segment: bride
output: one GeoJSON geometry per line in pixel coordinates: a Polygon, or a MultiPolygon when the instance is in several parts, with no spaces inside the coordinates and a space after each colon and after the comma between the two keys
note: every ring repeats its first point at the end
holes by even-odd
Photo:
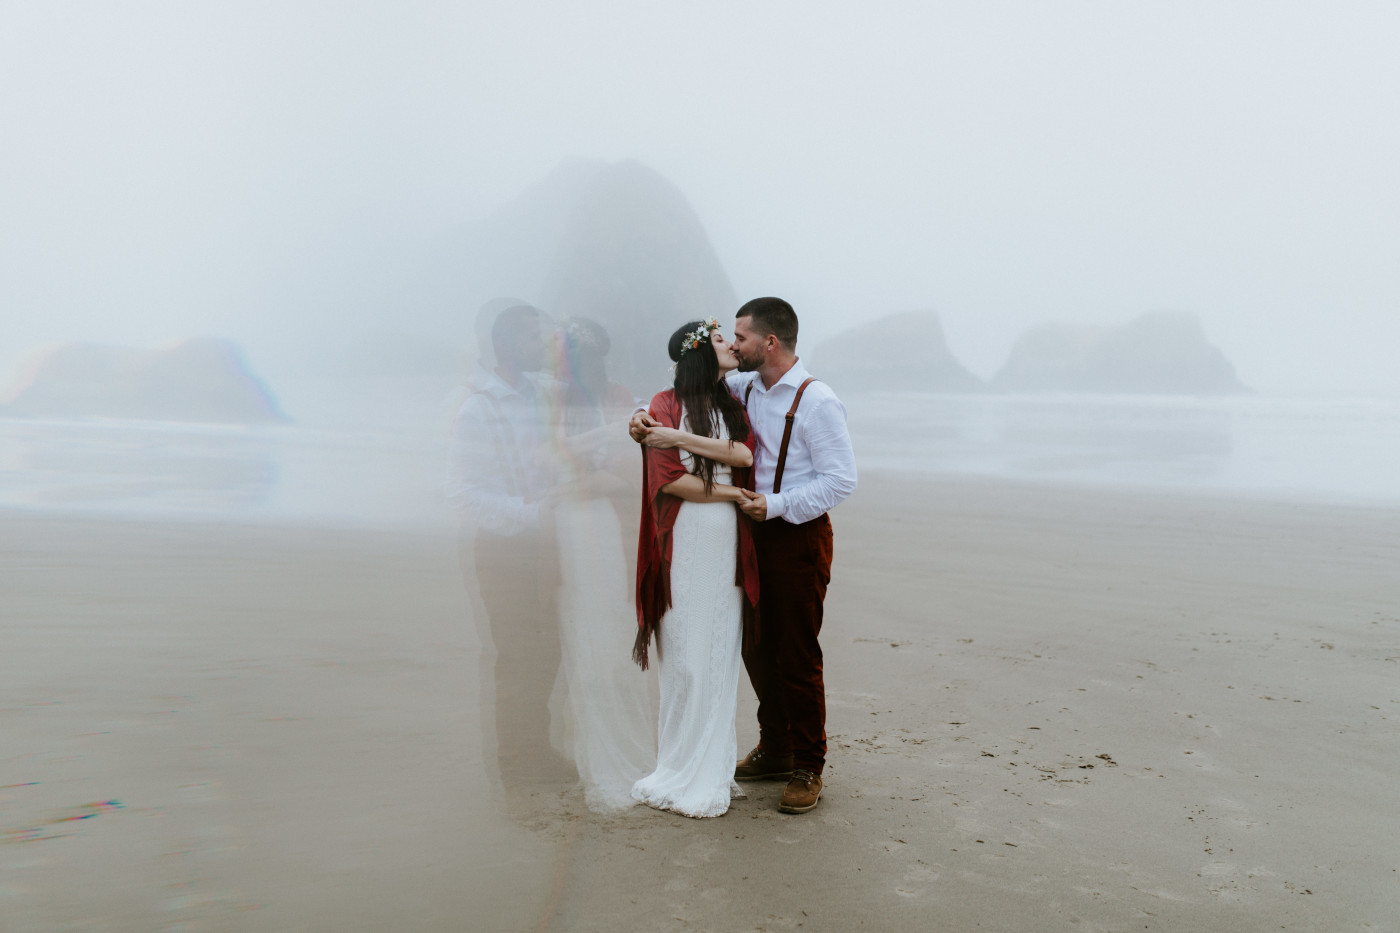
{"type": "Polygon", "coordinates": [[[715,817],[726,813],[731,797],[740,795],[733,778],[737,749],[735,718],[743,639],[753,637],[758,593],[757,564],[748,525],[736,507],[752,484],[754,436],[741,404],[730,394],[722,379],[739,364],[713,318],[684,325],[669,340],[669,354],[676,363],[674,387],[653,397],[648,414],[657,422],[643,441],[644,473],[637,578],[638,634],[632,655],[646,670],[650,643],[654,637],[660,665],[659,743],[656,770],[633,785],[632,797],[651,806],[693,817],[715,817]]]}

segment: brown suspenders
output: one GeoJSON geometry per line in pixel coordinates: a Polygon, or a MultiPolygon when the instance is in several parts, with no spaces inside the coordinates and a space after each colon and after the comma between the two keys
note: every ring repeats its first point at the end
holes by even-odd
{"type": "MultiPolygon", "coordinates": [[[[801,384],[797,390],[794,400],[785,417],[785,426],[778,457],[774,479],[773,488],[774,495],[781,492],[781,485],[789,443],[795,416],[803,394],[810,383],[817,381],[814,377],[808,377],[801,384]]],[[[744,404],[746,410],[753,385],[752,380],[746,388],[744,404]]]]}

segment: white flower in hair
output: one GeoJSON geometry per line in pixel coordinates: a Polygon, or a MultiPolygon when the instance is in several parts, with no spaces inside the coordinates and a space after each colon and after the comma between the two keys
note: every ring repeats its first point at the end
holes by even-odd
{"type": "Polygon", "coordinates": [[[702,321],[697,327],[695,331],[687,332],[683,337],[680,352],[682,356],[689,350],[698,348],[703,343],[709,340],[711,331],[719,327],[718,321],[712,317],[702,321]]]}

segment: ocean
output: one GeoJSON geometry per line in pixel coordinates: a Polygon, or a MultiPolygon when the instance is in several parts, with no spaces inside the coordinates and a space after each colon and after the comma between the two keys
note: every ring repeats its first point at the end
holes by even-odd
{"type": "MultiPolygon", "coordinates": [[[[1027,483],[1400,507],[1400,399],[1349,399],[994,396],[873,393],[846,398],[859,466],[869,474],[889,469],[938,477],[979,477],[1027,483]]],[[[441,499],[446,418],[430,406],[397,409],[383,397],[375,421],[358,426],[345,418],[308,424],[249,427],[106,420],[0,419],[0,507],[26,510],[377,526],[449,525],[453,519],[441,499]]]]}
{"type": "Polygon", "coordinates": [[[1250,396],[1219,398],[1100,396],[989,396],[915,395],[907,394],[860,395],[848,401],[851,429],[860,462],[867,467],[1087,486],[1168,490],[1203,494],[1361,504],[1400,505],[1400,399],[1305,399],[1250,396]]]}

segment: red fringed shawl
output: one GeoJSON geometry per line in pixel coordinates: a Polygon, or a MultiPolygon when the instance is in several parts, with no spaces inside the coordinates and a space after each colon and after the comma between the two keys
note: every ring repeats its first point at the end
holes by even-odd
{"type": "MultiPolygon", "coordinates": [[[[678,449],[659,449],[642,445],[643,465],[643,494],[638,549],[636,601],[639,629],[634,645],[633,658],[645,670],[648,666],[648,647],[671,603],[670,580],[674,523],[684,500],[660,491],[662,487],[686,475],[678,449]]],[[[744,590],[743,617],[745,646],[749,647],[757,636],[758,568],[749,520],[735,506],[738,529],[735,584],[744,590]]],[[[659,392],[652,400],[648,413],[661,425],[686,430],[682,422],[682,408],[672,389],[659,392]]],[[[752,491],[754,486],[753,468],[736,468],[732,469],[734,484],[752,491]]],[[[745,446],[753,451],[757,442],[751,425],[745,446]]]]}

